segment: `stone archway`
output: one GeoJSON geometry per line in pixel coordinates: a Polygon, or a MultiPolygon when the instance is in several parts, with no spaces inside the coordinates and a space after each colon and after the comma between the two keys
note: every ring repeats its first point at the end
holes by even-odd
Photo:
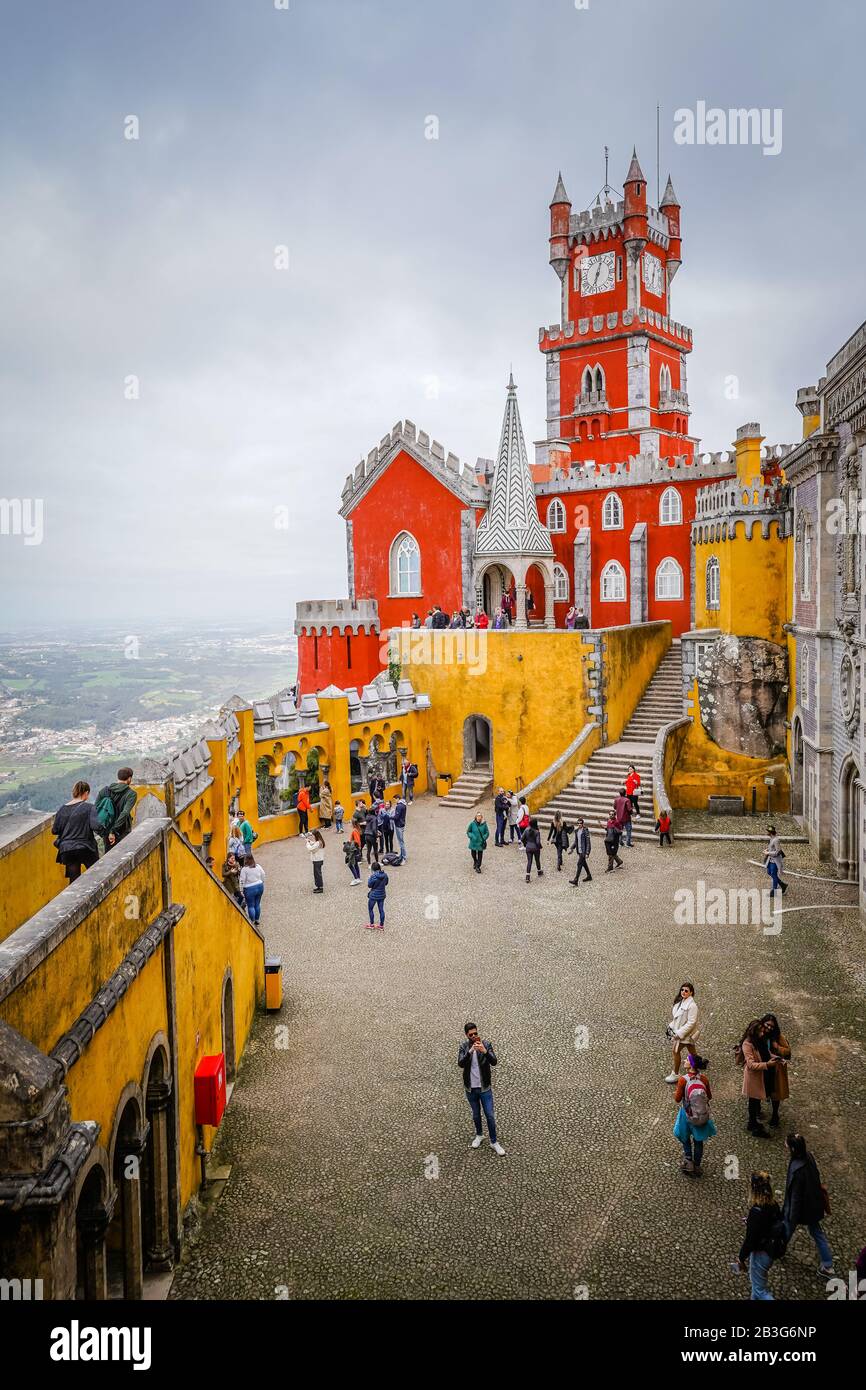
{"type": "Polygon", "coordinates": [[[839,831],[837,859],[839,868],[844,877],[859,881],[860,841],[860,822],[862,787],[858,769],[853,757],[849,755],[844,761],[839,775],[838,792],[839,831]]]}
{"type": "Polygon", "coordinates": [[[227,1092],[234,1082],[236,1069],[235,1023],[233,981],[231,967],[227,967],[224,977],[222,988],[221,1013],[222,1047],[225,1060],[225,1069],[227,1092]]]}
{"type": "Polygon", "coordinates": [[[106,1234],[111,1220],[114,1197],[109,1197],[109,1185],[107,1169],[98,1157],[80,1177],[75,1209],[76,1265],[76,1299],[83,1301],[104,1301],[108,1297],[106,1251],[106,1234]]]}
{"type": "Polygon", "coordinates": [[[151,1044],[150,1056],[145,1068],[143,1091],[149,1131],[141,1165],[141,1196],[144,1263],[148,1272],[172,1270],[174,1263],[170,1218],[170,1174],[175,1156],[171,1151],[170,1101],[172,1088],[167,1042],[161,1034],[151,1044]]]}
{"type": "Polygon", "coordinates": [[[510,569],[504,564],[495,563],[488,566],[480,575],[476,588],[480,588],[480,608],[492,620],[501,609],[503,596],[513,590],[514,576],[510,569]]]}
{"type": "Polygon", "coordinates": [[[492,777],[493,763],[493,734],[491,721],[484,715],[472,714],[465,719],[463,729],[463,771],[471,771],[477,768],[488,769],[492,777]]]}
{"type": "Polygon", "coordinates": [[[802,722],[796,714],[792,722],[791,737],[791,784],[792,814],[800,818],[804,817],[804,759],[802,722]]]}
{"type": "Polygon", "coordinates": [[[148,1132],[138,1087],[131,1083],[123,1091],[118,1103],[111,1147],[111,1173],[117,1200],[106,1235],[107,1281],[107,1298],[137,1301],[143,1297],[143,1266],[141,1192],[141,1170],[148,1132]]]}

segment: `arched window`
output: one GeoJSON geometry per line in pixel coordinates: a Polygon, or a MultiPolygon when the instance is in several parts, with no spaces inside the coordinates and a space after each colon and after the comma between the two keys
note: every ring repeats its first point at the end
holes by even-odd
{"type": "Polygon", "coordinates": [[[812,528],[811,521],[807,519],[804,523],[802,537],[801,599],[809,600],[811,595],[812,545],[812,528]]]}
{"type": "Polygon", "coordinates": [[[660,394],[664,394],[670,392],[671,388],[671,379],[670,370],[666,363],[661,365],[659,377],[659,384],[660,394]]]}
{"type": "Polygon", "coordinates": [[[565,532],[566,528],[566,518],[564,505],[560,499],[554,498],[548,505],[546,523],[549,531],[554,532],[565,532]]]}
{"type": "Polygon", "coordinates": [[[804,709],[809,709],[810,673],[810,651],[808,646],[802,645],[799,650],[800,654],[800,703],[804,709]]]}
{"type": "Polygon", "coordinates": [[[624,601],[626,597],[626,579],[625,572],[621,564],[614,560],[610,560],[605,566],[601,574],[600,589],[600,596],[602,601],[624,601]]]}
{"type": "Polygon", "coordinates": [[[680,495],[674,487],[668,487],[663,492],[660,500],[659,515],[659,521],[661,525],[671,525],[682,524],[682,507],[680,495]]]}
{"type": "Polygon", "coordinates": [[[583,380],[582,391],[584,395],[589,395],[593,389],[593,374],[591,369],[587,367],[583,376],[583,380]]]}
{"type": "Polygon", "coordinates": [[[418,545],[413,536],[407,532],[401,532],[392,543],[390,555],[390,573],[391,593],[395,595],[404,595],[421,596],[420,564],[420,553],[418,545]]]}
{"type": "Polygon", "coordinates": [[[604,375],[601,367],[597,365],[595,371],[595,390],[601,395],[603,395],[605,390],[605,384],[604,375]]]}
{"type": "Polygon", "coordinates": [[[656,570],[655,581],[655,592],[657,600],[680,600],[683,595],[683,580],[682,571],[677,561],[672,557],[666,557],[659,564],[656,570]]]}
{"type": "Polygon", "coordinates": [[[602,513],[602,529],[623,529],[623,510],[621,501],[616,493],[612,492],[605,497],[602,513]]]}
{"type": "Polygon", "coordinates": [[[567,573],[564,567],[558,564],[554,564],[554,602],[567,602],[569,599],[569,581],[567,573]]]}
{"type": "Polygon", "coordinates": [[[706,609],[711,610],[720,608],[720,567],[719,560],[713,556],[707,561],[706,570],[706,609]]]}

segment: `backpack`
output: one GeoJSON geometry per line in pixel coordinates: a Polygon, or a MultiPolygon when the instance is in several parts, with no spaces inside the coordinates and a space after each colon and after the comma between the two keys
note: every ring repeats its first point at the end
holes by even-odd
{"type": "Polygon", "coordinates": [[[710,1118],[709,1099],[704,1081],[697,1078],[687,1080],[685,1089],[684,1106],[685,1112],[690,1122],[695,1126],[699,1128],[706,1124],[710,1118]]]}
{"type": "Polygon", "coordinates": [[[783,1220],[780,1218],[775,1220],[770,1230],[767,1245],[767,1253],[775,1260],[784,1257],[788,1243],[787,1229],[783,1220]]]}
{"type": "Polygon", "coordinates": [[[739,1043],[734,1046],[733,1050],[735,1065],[741,1068],[745,1067],[745,1056],[741,1045],[743,1044],[739,1043]]]}
{"type": "Polygon", "coordinates": [[[395,852],[388,852],[381,857],[381,863],[386,864],[390,867],[394,867],[399,866],[402,862],[399,854],[395,852]]]}
{"type": "Polygon", "coordinates": [[[107,791],[100,798],[97,803],[95,808],[97,817],[104,831],[109,832],[114,824],[116,819],[116,808],[113,800],[107,791]]]}

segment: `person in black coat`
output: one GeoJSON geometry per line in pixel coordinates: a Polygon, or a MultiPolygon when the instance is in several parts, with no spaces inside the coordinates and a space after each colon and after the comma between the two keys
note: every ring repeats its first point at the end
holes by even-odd
{"type": "Polygon", "coordinates": [[[620,830],[614,815],[611,815],[606,824],[604,841],[608,860],[607,873],[615,867],[621,867],[623,862],[618,853],[621,835],[620,830]]]}
{"type": "Polygon", "coordinates": [[[525,881],[529,884],[531,876],[531,868],[534,860],[537,870],[537,876],[543,876],[540,861],[540,856],[542,845],[542,838],[537,819],[532,817],[523,837],[523,842],[526,853],[526,872],[525,881]]]}
{"type": "Polygon", "coordinates": [[[574,844],[570,853],[576,853],[577,861],[575,877],[569,882],[576,886],[580,883],[581,870],[585,871],[586,881],[593,881],[588,865],[588,859],[591,848],[591,842],[590,833],[583,819],[579,817],[577,821],[574,844]]]}
{"type": "Polygon", "coordinates": [[[825,1200],[819,1170],[815,1159],[807,1149],[805,1140],[802,1135],[790,1133],[786,1141],[790,1156],[782,1215],[789,1241],[798,1225],[806,1225],[816,1246],[820,1260],[819,1275],[830,1277],[834,1274],[832,1250],[820,1223],[825,1213],[825,1200]]]}
{"type": "Polygon", "coordinates": [[[366,814],[363,835],[366,850],[367,864],[371,864],[372,859],[377,858],[379,832],[378,831],[378,812],[371,807],[366,814]]]}
{"type": "Polygon", "coordinates": [[[751,1174],[751,1204],[746,1222],[745,1238],[739,1252],[738,1262],[740,1269],[749,1271],[752,1289],[751,1300],[773,1301],[773,1296],[767,1286],[767,1277],[776,1254],[775,1247],[775,1232],[782,1215],[774,1197],[770,1176],[765,1170],[751,1174]]]}
{"type": "Polygon", "coordinates": [[[494,805],[496,824],[496,828],[494,844],[497,848],[505,845],[505,831],[510,800],[510,795],[500,786],[495,797],[494,805]]]}
{"type": "Polygon", "coordinates": [[[557,852],[557,870],[561,871],[564,852],[567,852],[571,828],[563,819],[560,813],[556,812],[549,828],[547,839],[548,843],[553,842],[557,852]]]}
{"type": "Polygon", "coordinates": [[[95,835],[102,832],[102,826],[97,816],[95,806],[89,801],[90,785],[84,781],[77,781],[73,787],[71,800],[59,808],[55,816],[52,826],[57,852],[56,862],[63,864],[66,876],[70,883],[78,879],[82,871],[96,863],[99,857],[99,850],[95,835]]]}

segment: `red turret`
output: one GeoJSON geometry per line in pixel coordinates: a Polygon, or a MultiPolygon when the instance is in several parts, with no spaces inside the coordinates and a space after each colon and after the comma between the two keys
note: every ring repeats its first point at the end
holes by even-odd
{"type": "Polygon", "coordinates": [[[565,276],[569,262],[569,250],[568,246],[571,205],[566,192],[560,171],[550,208],[550,251],[549,260],[561,281],[565,276]]]}
{"type": "Polygon", "coordinates": [[[632,160],[624,184],[624,243],[632,259],[636,261],[642,252],[648,238],[647,199],[646,182],[637,158],[636,150],[633,150],[632,160]]]}
{"type": "Polygon", "coordinates": [[[669,174],[663,197],[660,204],[660,210],[667,219],[669,234],[669,246],[667,263],[668,275],[668,282],[672,281],[681,261],[680,206],[672,185],[672,181],[669,174]]]}

